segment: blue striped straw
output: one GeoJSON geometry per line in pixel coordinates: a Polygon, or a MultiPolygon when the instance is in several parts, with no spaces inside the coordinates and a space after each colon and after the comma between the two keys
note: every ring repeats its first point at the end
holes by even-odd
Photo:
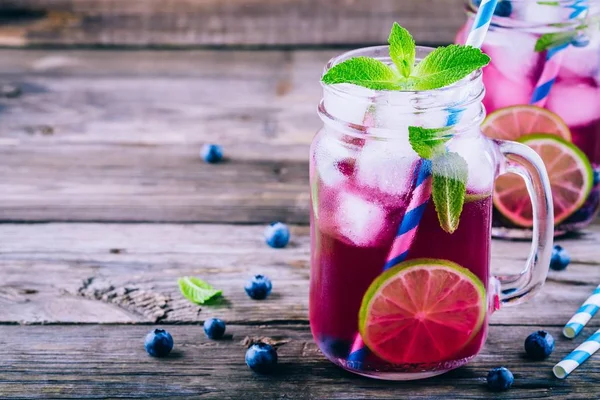
{"type": "MultiPolygon", "coordinates": [[[[531,97],[530,104],[535,105],[540,107],[544,107],[561,67],[565,49],[569,47],[569,43],[564,44],[548,50],[546,56],[546,60],[542,72],[531,97]]],[[[577,0],[569,7],[573,10],[569,16],[572,21],[588,11],[588,0],[577,0]]]]}
{"type": "Polygon", "coordinates": [[[477,48],[480,48],[483,43],[488,30],[498,2],[498,0],[482,0],[480,5],[471,30],[467,39],[466,44],[477,48]]]}
{"type": "Polygon", "coordinates": [[[589,321],[600,309],[600,286],[599,284],[592,294],[583,304],[568,322],[563,329],[563,335],[568,338],[572,339],[578,335],[589,321]]]}
{"type": "Polygon", "coordinates": [[[595,333],[561,361],[553,367],[553,372],[556,377],[560,379],[565,379],[566,377],[600,348],[600,329],[595,333]]]}

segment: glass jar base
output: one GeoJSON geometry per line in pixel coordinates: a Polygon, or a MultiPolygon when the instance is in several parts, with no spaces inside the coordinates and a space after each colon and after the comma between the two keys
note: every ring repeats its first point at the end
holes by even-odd
{"type": "Polygon", "coordinates": [[[375,379],[393,381],[408,381],[425,379],[440,375],[465,365],[476,356],[473,355],[465,358],[449,361],[432,366],[427,370],[416,370],[408,372],[407,369],[400,366],[388,365],[380,367],[366,367],[364,369],[360,363],[325,356],[335,364],[340,367],[349,372],[362,376],[375,379]]]}

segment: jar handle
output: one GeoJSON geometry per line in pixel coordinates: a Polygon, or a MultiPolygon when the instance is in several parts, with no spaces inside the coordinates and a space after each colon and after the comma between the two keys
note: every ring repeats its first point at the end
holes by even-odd
{"type": "Polygon", "coordinates": [[[554,232],[554,213],[551,189],[548,175],[543,162],[539,155],[526,145],[510,141],[494,140],[497,151],[499,168],[499,174],[513,173],[518,175],[524,179],[532,203],[533,217],[533,225],[532,246],[524,268],[519,274],[495,276],[500,286],[498,292],[499,302],[503,305],[514,305],[522,303],[537,293],[543,285],[547,277],[552,251],[554,232]]]}

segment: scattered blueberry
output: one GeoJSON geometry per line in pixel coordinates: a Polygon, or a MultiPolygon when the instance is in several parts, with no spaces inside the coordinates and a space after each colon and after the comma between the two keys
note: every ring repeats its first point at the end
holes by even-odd
{"type": "Polygon", "coordinates": [[[204,321],[203,328],[205,333],[208,338],[215,340],[222,338],[226,330],[226,326],[224,322],[220,319],[216,318],[211,318],[204,321]]]}
{"type": "Polygon", "coordinates": [[[290,232],[288,227],[284,223],[278,222],[272,222],[265,230],[264,235],[266,242],[270,247],[275,248],[281,248],[285,247],[288,243],[290,238],[290,232]]]}
{"type": "Polygon", "coordinates": [[[260,342],[249,347],[245,355],[245,361],[249,368],[258,373],[267,374],[273,371],[277,364],[278,359],[276,350],[271,345],[260,342]]]}
{"type": "Polygon", "coordinates": [[[569,264],[571,260],[570,256],[566,250],[559,245],[555,245],[552,252],[551,260],[550,264],[550,268],[556,271],[565,270],[569,264]]]}
{"type": "Polygon", "coordinates": [[[265,276],[259,274],[251,278],[246,284],[244,288],[249,297],[256,300],[260,300],[264,299],[269,296],[272,289],[272,284],[269,278],[265,276]]]}
{"type": "Polygon", "coordinates": [[[207,163],[216,163],[220,162],[223,158],[223,150],[220,145],[212,144],[205,144],[202,148],[201,153],[202,159],[207,163]]]}
{"type": "Polygon", "coordinates": [[[599,184],[600,184],[600,170],[596,169],[594,169],[593,174],[593,185],[596,186],[599,184]]]}
{"type": "Polygon", "coordinates": [[[542,360],[546,358],[551,354],[554,349],[555,340],[552,335],[545,331],[541,330],[533,333],[529,335],[525,341],[525,350],[527,354],[531,359],[536,360],[542,360]]]}
{"type": "Polygon", "coordinates": [[[487,383],[490,390],[495,391],[502,391],[506,390],[510,388],[514,382],[514,377],[512,373],[508,369],[504,367],[500,367],[498,368],[494,368],[490,370],[487,376],[487,383]]]}
{"type": "Polygon", "coordinates": [[[590,43],[590,38],[586,34],[580,33],[579,33],[571,40],[571,44],[575,47],[581,48],[583,47],[587,47],[590,43]]]}
{"type": "MultiPolygon", "coordinates": [[[[512,13],[512,5],[511,1],[507,0],[503,0],[499,1],[494,12],[495,16],[505,17],[509,17],[512,13]]],[[[482,0],[472,0],[472,2],[475,7],[479,7],[481,4],[482,0]]]]}
{"type": "Polygon", "coordinates": [[[149,355],[156,357],[162,357],[166,356],[170,353],[172,349],[174,344],[172,336],[166,331],[162,329],[154,329],[147,334],[145,338],[144,344],[145,348],[149,355]]]}

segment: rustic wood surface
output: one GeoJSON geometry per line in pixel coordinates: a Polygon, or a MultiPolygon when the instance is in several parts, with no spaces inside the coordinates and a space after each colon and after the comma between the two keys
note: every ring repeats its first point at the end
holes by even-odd
{"type": "Polygon", "coordinates": [[[74,45],[95,46],[173,46],[178,47],[201,46],[255,46],[324,45],[379,43],[386,40],[392,22],[397,21],[410,30],[420,43],[438,43],[451,42],[458,28],[466,20],[462,0],[430,0],[408,1],[386,0],[364,1],[354,0],[87,0],[0,0],[0,46],[74,45]]]}
{"type": "MultiPolygon", "coordinates": [[[[552,272],[540,296],[518,307],[502,309],[492,316],[489,339],[483,352],[467,366],[440,377],[421,382],[389,383],[354,377],[327,362],[311,339],[307,315],[309,264],[307,165],[308,145],[320,122],[314,112],[321,92],[317,80],[323,64],[336,51],[93,51],[1,50],[0,59],[0,93],[11,94],[0,99],[0,399],[67,398],[143,398],[272,399],[276,398],[463,399],[600,399],[600,362],[594,357],[564,382],[553,378],[549,368],[600,325],[598,318],[574,342],[562,338],[559,330],[600,280],[600,226],[594,226],[579,236],[561,241],[574,257],[567,271],[552,272]],[[274,377],[253,375],[243,363],[244,337],[268,337],[285,342],[280,348],[281,368],[274,377]],[[224,290],[225,301],[201,309],[186,302],[177,291],[176,278],[187,274],[201,277],[224,290]],[[160,361],[146,356],[141,343],[144,335],[155,324],[165,324],[175,337],[176,351],[171,357],[160,361]],[[524,358],[522,347],[526,335],[539,328],[548,329],[557,339],[557,348],[550,360],[534,363],[524,358]],[[292,243],[284,250],[269,249],[262,241],[263,224],[276,218],[292,223],[292,243]],[[484,382],[488,369],[504,364],[516,374],[515,388],[498,396],[487,391],[484,382]],[[274,282],[274,294],[264,302],[251,301],[242,290],[243,282],[253,273],[267,273],[274,282]],[[225,319],[233,339],[207,342],[198,324],[211,315],[225,319]],[[219,165],[205,165],[198,157],[200,146],[209,140],[223,144],[229,161],[219,165]]],[[[493,242],[493,269],[499,273],[518,272],[527,256],[527,242],[493,242]]]]}

